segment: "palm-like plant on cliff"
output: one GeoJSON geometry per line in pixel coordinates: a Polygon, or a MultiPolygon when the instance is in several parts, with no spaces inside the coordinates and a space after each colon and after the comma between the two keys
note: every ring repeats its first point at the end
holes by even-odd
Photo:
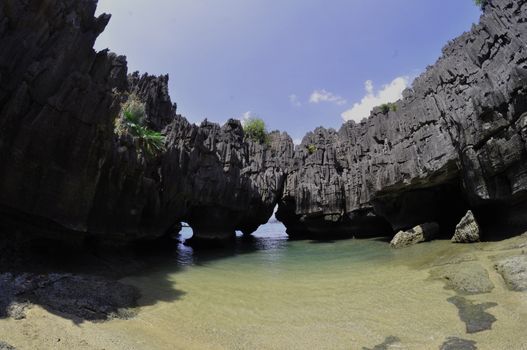
{"type": "Polygon", "coordinates": [[[136,95],[131,94],[126,102],[121,107],[121,112],[115,123],[115,131],[119,136],[128,135],[132,136],[137,143],[139,149],[151,156],[157,156],[165,150],[165,137],[161,133],[151,129],[145,125],[146,118],[145,105],[136,95]]]}

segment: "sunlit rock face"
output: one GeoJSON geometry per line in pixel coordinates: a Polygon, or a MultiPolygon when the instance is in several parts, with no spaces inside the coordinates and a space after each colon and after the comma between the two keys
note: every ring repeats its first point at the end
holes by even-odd
{"type": "Polygon", "coordinates": [[[294,155],[294,163],[289,172],[277,217],[285,223],[290,235],[329,235],[340,232],[348,236],[359,236],[373,232],[387,235],[428,222],[437,222],[441,227],[441,234],[450,238],[457,224],[470,207],[484,230],[489,236],[495,227],[513,229],[527,226],[526,204],[527,176],[527,1],[493,0],[487,6],[479,24],[447,45],[441,58],[414,81],[412,88],[405,91],[402,99],[389,109],[375,108],[369,118],[360,123],[347,122],[338,130],[320,128],[306,135],[294,155]]]}
{"type": "Polygon", "coordinates": [[[239,121],[230,120],[223,126],[205,122],[198,127],[179,115],[168,94],[168,76],[127,75],[126,58],[105,51],[94,52],[93,44],[110,19],[108,15],[94,16],[97,1],[87,0],[67,0],[25,1],[5,0],[0,5],[0,154],[0,205],[3,224],[10,229],[60,238],[84,239],[88,237],[117,242],[160,237],[178,229],[180,221],[187,221],[195,228],[197,237],[231,237],[237,229],[249,233],[268,220],[282,192],[287,164],[292,155],[293,145],[289,135],[272,132],[269,144],[259,144],[245,139],[239,121]],[[145,105],[147,127],[166,134],[166,152],[147,158],[130,137],[118,137],[114,131],[114,123],[122,104],[130,94],[136,95],[145,105]]]}

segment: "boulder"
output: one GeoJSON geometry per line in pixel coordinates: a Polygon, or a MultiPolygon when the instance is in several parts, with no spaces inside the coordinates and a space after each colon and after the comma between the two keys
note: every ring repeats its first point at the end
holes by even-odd
{"type": "Polygon", "coordinates": [[[484,267],[477,263],[473,262],[464,262],[466,263],[444,265],[431,271],[431,275],[444,281],[447,289],[453,289],[459,294],[465,294],[465,295],[486,293],[490,292],[494,289],[494,285],[490,279],[488,272],[484,267]]]}
{"type": "Polygon", "coordinates": [[[473,213],[469,210],[456,227],[454,236],[452,237],[451,241],[455,243],[471,243],[480,241],[480,230],[479,226],[474,217],[473,213]]]}
{"type": "Polygon", "coordinates": [[[495,266],[497,270],[501,275],[506,285],[510,290],[515,291],[527,291],[527,255],[521,255],[503,259],[497,262],[495,266]]]}
{"type": "Polygon", "coordinates": [[[0,350],[16,350],[16,348],[5,342],[1,341],[0,342],[0,350]]]}
{"type": "Polygon", "coordinates": [[[434,238],[438,235],[439,231],[439,225],[436,223],[425,223],[417,226],[412,229],[405,231],[399,231],[390,242],[390,246],[393,248],[401,248],[413,245],[422,242],[428,241],[434,238]]]}

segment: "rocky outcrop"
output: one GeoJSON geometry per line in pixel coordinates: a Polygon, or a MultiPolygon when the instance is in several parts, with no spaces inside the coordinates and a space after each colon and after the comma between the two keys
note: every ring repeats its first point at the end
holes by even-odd
{"type": "Polygon", "coordinates": [[[527,255],[522,255],[503,259],[497,262],[496,267],[497,271],[501,274],[505,283],[510,290],[517,291],[527,291],[527,255]]]}
{"type": "Polygon", "coordinates": [[[490,0],[480,23],[445,47],[442,57],[413,83],[391,110],[377,108],[361,123],[348,122],[338,131],[319,128],[305,136],[295,151],[289,135],[273,131],[267,144],[246,140],[240,122],[231,119],[223,126],[205,121],[198,127],[179,115],[168,93],[168,76],[128,75],[125,58],[105,51],[95,52],[92,44],[108,22],[110,15],[94,17],[96,0],[4,0],[0,5],[0,130],[0,224],[11,231],[70,239],[93,239],[118,242],[162,237],[178,230],[183,220],[193,227],[196,239],[208,240],[233,238],[236,229],[248,234],[267,221],[279,201],[277,218],[284,222],[291,236],[338,237],[388,235],[427,222],[438,222],[443,234],[451,233],[468,208],[472,210],[485,234],[495,227],[511,229],[527,226],[527,97],[525,89],[527,81],[527,0],[490,0]],[[145,104],[146,126],[167,136],[164,153],[146,157],[131,136],[118,136],[113,129],[122,104],[132,93],[145,104]]]}
{"type": "Polygon", "coordinates": [[[489,293],[494,289],[494,285],[490,279],[488,271],[480,264],[475,262],[466,262],[458,264],[449,264],[445,266],[439,267],[431,271],[431,277],[443,280],[447,289],[452,289],[460,294],[474,294],[489,293]]]}
{"type": "Polygon", "coordinates": [[[474,217],[473,213],[469,210],[466,215],[462,218],[460,222],[456,227],[454,235],[451,240],[452,242],[457,243],[471,243],[480,241],[480,229],[474,217]]]}
{"type": "Polygon", "coordinates": [[[282,192],[285,172],[294,147],[289,136],[277,132],[271,134],[269,144],[261,144],[246,140],[239,122],[231,120],[223,126],[205,122],[200,126],[193,125],[178,114],[168,94],[168,76],[127,75],[126,58],[105,51],[95,52],[92,44],[111,18],[108,14],[94,18],[96,0],[67,0],[25,1],[5,0],[0,5],[0,161],[0,214],[2,226],[29,234],[37,233],[62,239],[94,238],[109,241],[123,241],[157,238],[177,230],[181,221],[188,221],[195,230],[196,236],[222,238],[233,237],[236,229],[249,233],[268,220],[282,192]],[[114,131],[114,123],[122,104],[132,93],[145,103],[146,126],[166,135],[166,152],[153,157],[146,157],[131,137],[118,137],[114,131]]]}
{"type": "Polygon", "coordinates": [[[2,341],[0,341],[0,350],[16,350],[16,348],[2,341]]]}
{"type": "Polygon", "coordinates": [[[438,222],[445,235],[453,232],[456,225],[468,209],[472,209],[487,236],[496,228],[511,230],[527,227],[525,212],[527,205],[527,49],[527,0],[492,0],[486,5],[480,23],[444,47],[441,58],[415,81],[390,110],[375,107],[370,117],[359,123],[347,122],[338,131],[319,128],[305,136],[294,155],[294,161],[288,175],[277,217],[287,225],[289,235],[329,235],[338,232],[346,236],[361,236],[367,234],[389,235],[399,230],[405,230],[424,222],[438,222]]]}
{"type": "Polygon", "coordinates": [[[230,119],[222,128],[216,124],[205,122],[199,127],[195,127],[180,119],[167,126],[168,150],[162,162],[161,171],[166,190],[163,196],[163,204],[169,211],[182,210],[181,220],[189,223],[194,231],[195,238],[216,239],[234,237],[234,231],[239,230],[247,234],[253,232],[260,225],[266,223],[281,195],[285,178],[285,166],[292,153],[293,147],[292,141],[287,134],[275,132],[269,134],[269,144],[262,144],[249,140],[244,141],[243,130],[239,121],[230,119]],[[178,208],[182,203],[185,208],[178,208]]]}
{"type": "Polygon", "coordinates": [[[19,274],[5,273],[0,275],[0,318],[11,317],[18,320],[25,318],[25,310],[33,305],[39,305],[55,313],[59,313],[76,320],[84,320],[99,321],[117,318],[125,319],[134,316],[132,308],[137,307],[137,302],[140,297],[139,291],[134,287],[101,277],[66,274],[33,274],[29,273],[19,274]]]}
{"type": "Polygon", "coordinates": [[[401,248],[417,244],[418,243],[428,241],[434,238],[438,235],[439,231],[439,225],[436,223],[425,223],[425,224],[417,226],[410,230],[406,231],[399,231],[390,242],[390,246],[393,248],[401,248]]]}

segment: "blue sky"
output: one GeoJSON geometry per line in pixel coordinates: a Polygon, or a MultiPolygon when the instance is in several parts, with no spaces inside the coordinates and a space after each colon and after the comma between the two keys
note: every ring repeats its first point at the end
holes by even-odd
{"type": "Polygon", "coordinates": [[[265,120],[269,129],[285,130],[297,141],[307,132],[318,126],[338,128],[345,119],[359,120],[368,116],[371,106],[397,98],[404,87],[427,66],[435,62],[447,41],[470,29],[479,19],[480,11],[471,0],[145,0],[99,0],[98,13],[112,13],[112,20],[95,45],[97,49],[109,48],[113,51],[127,56],[130,71],[138,70],[152,74],[170,74],[170,97],[178,104],[178,112],[197,124],[205,118],[222,123],[231,117],[258,116],[265,120]]]}

